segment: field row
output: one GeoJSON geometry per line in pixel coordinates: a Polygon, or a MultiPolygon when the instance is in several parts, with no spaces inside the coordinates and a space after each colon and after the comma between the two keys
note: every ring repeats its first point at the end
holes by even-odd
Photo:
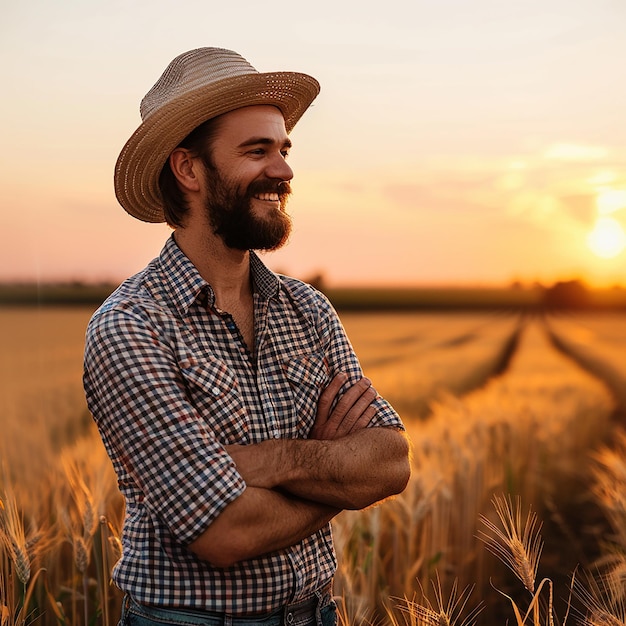
{"type": "Polygon", "coordinates": [[[606,382],[618,403],[618,410],[626,420],[626,315],[604,314],[595,316],[581,315],[555,318],[550,320],[549,329],[553,341],[560,349],[569,354],[583,366],[606,382]]]}
{"type": "Polygon", "coordinates": [[[520,328],[520,319],[516,316],[489,316],[477,314],[452,315],[430,314],[379,314],[375,315],[343,315],[342,319],[367,376],[371,378],[380,394],[389,399],[406,421],[426,417],[433,402],[447,394],[462,395],[479,386],[504,368],[516,343],[520,328]]]}
{"type": "Polygon", "coordinates": [[[589,510],[594,498],[590,490],[591,451],[604,444],[613,428],[611,420],[616,405],[605,385],[551,346],[542,323],[538,319],[525,324],[516,349],[504,373],[460,399],[450,395],[434,403],[429,419],[408,422],[414,445],[414,474],[407,490],[392,502],[363,513],[343,513],[337,523],[336,535],[343,547],[342,562],[350,564],[340,579],[353,602],[361,601],[360,606],[351,606],[352,613],[366,612],[379,579],[386,580],[385,596],[408,597],[430,587],[430,581],[437,577],[448,594],[456,582],[462,587],[475,586],[489,616],[484,623],[494,623],[499,611],[492,585],[512,594],[511,582],[501,568],[495,567],[476,538],[480,531],[482,517],[494,521],[492,499],[497,493],[520,497],[523,504],[548,517],[550,537],[546,539],[545,565],[553,578],[567,577],[579,563],[586,565],[602,538],[590,532],[586,522],[577,512],[589,510]],[[371,572],[354,566],[358,563],[373,563],[371,572]]]}
{"type": "MultiPolygon", "coordinates": [[[[566,584],[555,594],[566,598],[572,568],[590,566],[606,547],[609,529],[613,538],[612,555],[626,552],[626,535],[615,530],[626,518],[616,494],[626,491],[626,471],[619,475],[619,441],[614,420],[621,405],[607,371],[626,385],[619,347],[626,339],[619,317],[606,324],[595,318],[542,318],[478,314],[388,314],[342,314],[343,321],[366,371],[381,394],[390,399],[404,417],[413,442],[413,476],[404,494],[367,511],[342,513],[333,523],[340,564],[335,591],[342,601],[342,624],[365,624],[376,617],[381,623],[404,624],[400,608],[435,620],[437,599],[430,582],[438,579],[442,596],[448,599],[455,588],[475,587],[465,610],[484,605],[478,624],[513,623],[512,606],[493,586],[508,594],[524,611],[534,594],[545,594],[539,579],[547,575],[554,585],[566,584]],[[520,585],[514,568],[502,566],[485,548],[495,527],[504,522],[494,509],[493,497],[518,498],[525,512],[530,508],[542,519],[545,548],[540,562],[544,572],[520,585]]],[[[0,339],[9,350],[0,354],[0,413],[2,469],[0,476],[0,499],[4,504],[0,536],[10,537],[0,549],[0,604],[16,625],[24,588],[32,591],[29,610],[46,609],[38,623],[47,626],[61,622],[86,626],[101,612],[104,625],[115,624],[121,598],[107,583],[110,567],[119,554],[119,539],[123,510],[113,471],[85,408],[80,381],[84,329],[91,310],[0,312],[0,339]]],[[[520,565],[539,566],[530,546],[521,541],[520,565]]],[[[599,600],[583,595],[583,614],[599,600]]],[[[552,607],[562,622],[564,607],[552,607]]]]}

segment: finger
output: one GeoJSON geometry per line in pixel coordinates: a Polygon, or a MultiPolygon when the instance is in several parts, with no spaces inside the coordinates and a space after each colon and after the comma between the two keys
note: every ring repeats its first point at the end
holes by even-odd
{"type": "Polygon", "coordinates": [[[345,373],[340,373],[335,375],[329,384],[324,390],[320,396],[318,403],[316,422],[327,420],[330,414],[330,410],[333,403],[342,386],[344,385],[348,378],[345,373]]]}
{"type": "Polygon", "coordinates": [[[368,378],[363,377],[349,388],[338,401],[332,412],[333,419],[336,418],[343,419],[351,408],[371,386],[371,382],[368,378]]]}
{"type": "Polygon", "coordinates": [[[375,405],[370,404],[356,421],[353,425],[350,431],[352,433],[357,431],[363,429],[367,428],[376,414],[377,409],[375,405]]]}
{"type": "Polygon", "coordinates": [[[325,428],[330,435],[334,438],[347,434],[360,414],[369,404],[373,398],[370,391],[371,387],[369,379],[363,378],[349,388],[335,406],[325,424],[325,428]]]}
{"type": "MultiPolygon", "coordinates": [[[[376,390],[370,385],[358,398],[343,417],[340,422],[337,423],[336,436],[341,436],[351,433],[355,428],[358,430],[357,424],[361,421],[364,413],[370,406],[377,396],[376,390]]],[[[334,413],[331,417],[331,421],[334,421],[334,413]]],[[[368,424],[371,416],[366,419],[368,424]]]]}

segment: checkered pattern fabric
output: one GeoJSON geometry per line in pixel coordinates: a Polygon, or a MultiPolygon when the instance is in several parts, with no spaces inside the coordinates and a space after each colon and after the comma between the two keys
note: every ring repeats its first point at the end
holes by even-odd
{"type": "MultiPolygon", "coordinates": [[[[126,504],[122,557],[113,570],[116,584],[140,603],[242,614],[268,611],[309,596],[331,580],[336,567],[330,525],[290,548],[236,564],[227,570],[214,567],[189,552],[185,546],[199,536],[229,503],[242,493],[246,485],[222,445],[255,443],[271,438],[306,438],[314,420],[320,393],[338,371],[347,372],[354,383],[363,373],[335,312],[325,297],[303,282],[274,274],[254,254],[250,254],[254,288],[256,351],[254,357],[248,352],[230,315],[216,308],[213,292],[171,237],[160,255],[145,270],[123,283],[94,314],[87,331],[84,378],[87,401],[113,463],[126,504]]],[[[385,400],[377,399],[378,411],[372,426],[403,427],[398,416],[385,400]]]]}

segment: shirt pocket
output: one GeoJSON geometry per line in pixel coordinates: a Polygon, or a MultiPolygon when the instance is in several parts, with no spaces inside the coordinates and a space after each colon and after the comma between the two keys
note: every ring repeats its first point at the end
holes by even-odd
{"type": "Polygon", "coordinates": [[[224,445],[249,443],[249,421],[236,377],[225,363],[213,357],[207,357],[200,359],[191,357],[179,361],[180,369],[185,382],[189,400],[201,418],[213,433],[216,439],[224,445]]]}
{"type": "Polygon", "coordinates": [[[310,353],[290,360],[284,363],[283,368],[291,390],[297,426],[297,437],[306,438],[313,425],[317,410],[317,404],[322,391],[330,381],[330,367],[323,353],[310,353]]]}

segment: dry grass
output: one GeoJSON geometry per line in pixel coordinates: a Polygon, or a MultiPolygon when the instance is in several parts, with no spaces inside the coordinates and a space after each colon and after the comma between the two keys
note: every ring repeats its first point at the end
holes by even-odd
{"type": "MultiPolygon", "coordinates": [[[[557,519],[561,508],[576,498],[582,507],[590,493],[576,491],[585,478],[585,458],[593,447],[603,442],[609,430],[613,405],[610,395],[601,384],[552,349],[538,324],[530,326],[523,336],[519,348],[506,374],[460,400],[452,398],[436,405],[429,421],[409,424],[414,446],[414,474],[403,495],[378,507],[359,513],[342,513],[334,526],[342,563],[337,587],[353,600],[356,624],[360,606],[372,607],[374,597],[380,615],[389,596],[411,597],[438,574],[445,593],[458,581],[464,587],[476,584],[478,598],[484,600],[491,611],[495,600],[488,580],[501,578],[475,538],[480,517],[492,515],[491,498],[495,492],[516,495],[539,511],[557,519]]],[[[576,542],[576,528],[564,528],[575,535],[570,547],[571,554],[584,555],[585,546],[576,542]]]]}
{"type": "Polygon", "coordinates": [[[431,410],[432,404],[448,395],[462,395],[482,384],[497,371],[502,361],[507,344],[517,329],[519,318],[514,315],[489,316],[476,314],[431,314],[383,313],[372,315],[343,315],[342,319],[367,376],[373,380],[379,393],[389,400],[406,420],[425,417],[431,410]]]}
{"type": "Polygon", "coordinates": [[[86,406],[82,389],[82,353],[86,326],[92,312],[92,308],[8,308],[0,311],[0,344],[4,348],[0,352],[0,423],[2,430],[0,441],[0,455],[5,467],[5,471],[19,489],[29,493],[41,493],[50,470],[63,446],[86,432],[91,422],[86,406]]]}
{"type": "MultiPolygon", "coordinates": [[[[577,584],[577,597],[590,611],[581,613],[586,625],[623,623],[626,540],[626,437],[607,448],[614,402],[604,386],[550,347],[538,324],[530,324],[506,373],[462,398],[453,395],[465,391],[462,382],[485,376],[518,321],[512,317],[405,315],[385,317],[352,316],[345,323],[368,374],[384,395],[401,400],[413,440],[414,474],[404,494],[363,512],[343,512],[333,524],[340,564],[335,590],[340,598],[340,623],[404,625],[504,623],[504,619],[547,620],[553,581],[539,572],[538,518],[549,522],[542,562],[551,568],[561,557],[563,538],[554,537],[557,531],[567,535],[569,557],[583,559],[589,538],[570,516],[572,511],[597,506],[611,525],[611,537],[602,537],[602,575],[591,575],[588,584],[577,584]],[[489,547],[524,583],[525,605],[477,535],[490,531],[489,547]],[[433,408],[429,420],[410,410],[423,400],[433,408]],[[521,517],[516,498],[537,513],[521,517]],[[507,495],[494,509],[493,494],[507,495]],[[588,469],[593,462],[593,483],[588,469]]],[[[86,412],[80,382],[83,331],[91,311],[2,311],[3,340],[9,349],[0,356],[2,452],[5,468],[0,477],[0,626],[20,626],[35,620],[43,626],[61,623],[82,626],[97,619],[107,626],[116,623],[121,595],[109,583],[110,568],[119,555],[122,506],[111,466],[86,412]]],[[[599,332],[592,348],[604,350],[599,332]]]]}
{"type": "Polygon", "coordinates": [[[613,535],[613,543],[618,546],[626,547],[626,431],[619,429],[614,433],[612,445],[601,448],[593,457],[594,462],[593,473],[595,477],[594,492],[597,500],[611,524],[613,535]]]}
{"type": "Polygon", "coordinates": [[[14,308],[1,311],[0,336],[4,349],[0,354],[0,453],[3,465],[0,475],[0,498],[2,505],[0,532],[4,549],[0,549],[0,608],[7,623],[19,625],[26,622],[79,624],[91,622],[96,610],[105,610],[103,589],[108,590],[108,573],[101,569],[94,556],[99,553],[100,515],[111,519],[117,536],[120,528],[121,503],[112,469],[87,411],[81,384],[84,330],[93,309],[73,308],[34,309],[14,308]]]}
{"type": "Polygon", "coordinates": [[[624,314],[609,313],[594,316],[581,314],[550,320],[550,327],[555,338],[573,357],[607,381],[620,407],[620,412],[626,415],[626,334],[624,330],[625,318],[624,314]]]}

